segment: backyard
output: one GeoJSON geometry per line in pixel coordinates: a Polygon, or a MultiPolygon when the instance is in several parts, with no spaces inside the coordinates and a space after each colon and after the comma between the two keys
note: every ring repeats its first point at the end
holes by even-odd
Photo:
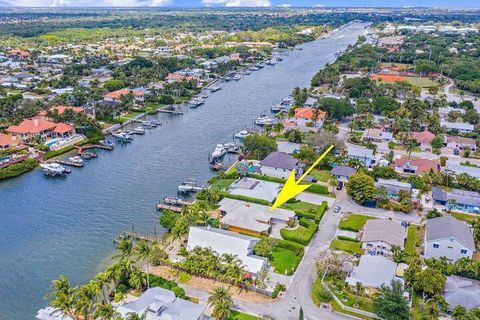
{"type": "Polygon", "coordinates": [[[361,243],[358,241],[339,239],[333,239],[331,243],[330,248],[332,250],[336,250],[343,251],[354,254],[363,254],[363,249],[361,249],[361,243]]]}
{"type": "Polygon", "coordinates": [[[311,173],[311,175],[319,181],[323,182],[327,182],[329,179],[331,175],[331,172],[328,170],[322,170],[314,169],[311,173]]]}
{"type": "Polygon", "coordinates": [[[285,274],[289,275],[293,274],[301,259],[303,255],[298,255],[293,251],[289,249],[277,247],[275,248],[270,257],[269,260],[270,265],[273,267],[275,272],[281,274],[285,274]]]}

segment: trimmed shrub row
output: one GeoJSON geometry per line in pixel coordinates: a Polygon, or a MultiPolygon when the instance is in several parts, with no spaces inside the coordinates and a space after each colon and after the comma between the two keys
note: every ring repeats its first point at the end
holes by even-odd
{"type": "Polygon", "coordinates": [[[337,238],[340,240],[351,241],[349,242],[354,242],[358,243],[360,241],[358,240],[357,239],[346,236],[339,235],[337,238]]]}
{"type": "Polygon", "coordinates": [[[38,165],[38,162],[34,159],[29,158],[22,162],[14,164],[2,169],[0,169],[0,180],[11,178],[15,177],[32,170],[38,165]]]}
{"type": "Polygon", "coordinates": [[[272,204],[266,200],[255,198],[239,195],[234,195],[226,192],[222,192],[221,194],[223,198],[224,197],[239,200],[249,202],[267,206],[269,206],[272,204]]]}
{"type": "Polygon", "coordinates": [[[299,221],[300,226],[304,228],[293,230],[281,229],[280,232],[283,239],[304,245],[308,245],[311,240],[318,229],[318,225],[313,221],[302,217],[299,221]]]}
{"type": "Polygon", "coordinates": [[[162,277],[153,274],[149,274],[150,286],[151,287],[160,287],[174,292],[175,296],[181,298],[186,298],[186,295],[184,289],[178,286],[176,282],[172,280],[168,280],[162,277]]]}
{"type": "Polygon", "coordinates": [[[44,156],[44,160],[48,160],[49,159],[58,156],[62,154],[73,150],[75,148],[72,146],[67,146],[67,147],[60,149],[56,151],[47,151],[44,156]]]}

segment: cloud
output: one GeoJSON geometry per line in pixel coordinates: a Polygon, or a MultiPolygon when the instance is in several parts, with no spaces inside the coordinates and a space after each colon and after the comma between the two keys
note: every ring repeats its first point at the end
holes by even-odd
{"type": "Polygon", "coordinates": [[[75,7],[133,7],[152,6],[157,7],[164,6],[168,6],[172,4],[172,0],[0,0],[0,6],[7,7],[66,7],[70,6],[75,7]]]}
{"type": "Polygon", "coordinates": [[[288,8],[292,6],[291,4],[281,4],[277,5],[277,7],[288,8]]]}
{"type": "Polygon", "coordinates": [[[233,7],[267,7],[271,6],[270,0],[202,0],[202,3],[207,6],[218,5],[218,6],[233,7]]]}

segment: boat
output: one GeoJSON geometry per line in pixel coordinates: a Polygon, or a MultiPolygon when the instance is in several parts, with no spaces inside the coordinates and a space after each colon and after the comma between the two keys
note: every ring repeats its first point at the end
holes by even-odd
{"type": "Polygon", "coordinates": [[[215,171],[223,171],[225,170],[224,165],[220,162],[215,162],[210,164],[210,168],[215,171]]]}
{"type": "Polygon", "coordinates": [[[240,70],[239,74],[245,75],[249,75],[252,73],[247,69],[245,69],[241,71],[240,70]]]}
{"type": "Polygon", "coordinates": [[[286,108],[285,106],[280,103],[278,104],[273,105],[270,109],[272,113],[278,113],[285,110],[286,108]]]}
{"type": "Polygon", "coordinates": [[[183,182],[177,187],[177,191],[180,193],[187,193],[200,191],[206,189],[203,187],[199,187],[196,180],[189,180],[185,182],[183,182]]]}
{"type": "Polygon", "coordinates": [[[99,141],[100,145],[113,148],[114,146],[113,142],[109,140],[106,139],[104,140],[99,141]]]}
{"type": "Polygon", "coordinates": [[[204,104],[204,99],[200,98],[194,98],[190,100],[190,106],[191,108],[195,108],[203,104],[204,104]]]}
{"type": "Polygon", "coordinates": [[[142,121],[141,124],[143,126],[149,128],[153,127],[152,122],[148,121],[142,121]]]}
{"type": "Polygon", "coordinates": [[[260,69],[264,68],[265,65],[262,63],[257,63],[255,66],[260,69]]]}
{"type": "Polygon", "coordinates": [[[48,176],[62,176],[71,173],[71,170],[67,169],[59,164],[57,163],[44,163],[40,165],[43,169],[45,175],[48,176]]]}
{"type": "Polygon", "coordinates": [[[291,106],[294,102],[293,98],[285,98],[279,103],[282,105],[287,106],[291,106]]]}
{"type": "Polygon", "coordinates": [[[239,133],[234,134],[234,137],[238,139],[243,139],[249,135],[251,135],[249,134],[251,133],[246,130],[242,130],[238,132],[239,133]]]}
{"type": "Polygon", "coordinates": [[[270,125],[274,123],[274,120],[268,117],[267,115],[263,114],[261,115],[260,115],[256,118],[254,123],[257,125],[262,126],[266,125],[270,125]]]}
{"type": "Polygon", "coordinates": [[[133,137],[127,133],[123,132],[119,132],[117,133],[111,134],[120,142],[131,142],[133,139],[133,137]]]}
{"type": "Polygon", "coordinates": [[[271,60],[267,60],[266,63],[268,65],[273,66],[277,64],[277,61],[274,59],[269,59],[271,60]]]}
{"type": "Polygon", "coordinates": [[[150,121],[152,126],[155,127],[160,126],[161,124],[161,122],[157,120],[152,120],[150,121]]]}
{"type": "Polygon", "coordinates": [[[240,146],[238,145],[234,142],[227,142],[229,143],[225,143],[222,145],[226,148],[228,153],[239,153],[240,151],[240,146]]]}
{"type": "Polygon", "coordinates": [[[204,100],[208,98],[209,96],[209,94],[207,92],[203,92],[200,96],[200,98],[204,99],[204,100]]]}
{"type": "Polygon", "coordinates": [[[225,155],[226,154],[228,149],[223,145],[225,144],[217,144],[217,145],[214,151],[211,155],[211,156],[213,159],[217,159],[225,155]]]}
{"type": "Polygon", "coordinates": [[[79,156],[76,156],[68,158],[68,162],[69,161],[75,164],[83,164],[83,159],[79,156]]]}
{"type": "Polygon", "coordinates": [[[228,82],[229,81],[233,80],[233,77],[229,75],[227,76],[225,76],[224,80],[228,82]]]}
{"type": "Polygon", "coordinates": [[[237,81],[241,80],[241,76],[239,74],[235,74],[233,77],[233,80],[237,81]]]}
{"type": "Polygon", "coordinates": [[[145,134],[145,129],[143,127],[139,126],[140,127],[137,127],[133,129],[133,133],[136,134],[142,135],[145,134]]]}
{"type": "Polygon", "coordinates": [[[250,66],[249,69],[251,71],[256,71],[260,70],[260,68],[254,65],[255,66],[250,66]]]}
{"type": "Polygon", "coordinates": [[[211,86],[213,87],[209,87],[209,89],[211,92],[215,92],[220,90],[222,88],[219,86],[211,86]]]}

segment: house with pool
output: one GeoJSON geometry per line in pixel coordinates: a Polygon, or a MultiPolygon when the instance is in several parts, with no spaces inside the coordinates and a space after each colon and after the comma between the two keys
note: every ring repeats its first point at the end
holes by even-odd
{"type": "Polygon", "coordinates": [[[443,189],[438,187],[433,187],[432,192],[432,197],[435,204],[445,206],[447,209],[455,211],[461,211],[471,213],[480,213],[480,193],[476,192],[457,189],[453,189],[449,191],[443,189]]]}

